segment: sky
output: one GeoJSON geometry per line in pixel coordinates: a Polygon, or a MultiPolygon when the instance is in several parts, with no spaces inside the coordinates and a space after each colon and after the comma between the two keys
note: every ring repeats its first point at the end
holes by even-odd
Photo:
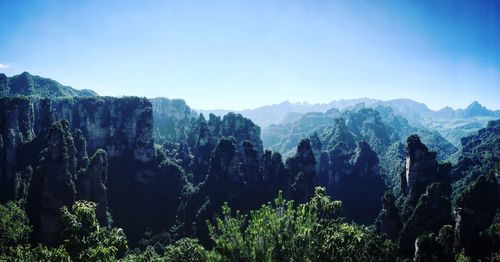
{"type": "Polygon", "coordinates": [[[0,72],[11,76],[27,71],[33,74],[51,78],[78,89],[89,88],[101,95],[183,98],[191,107],[198,109],[224,109],[241,110],[284,101],[322,103],[334,100],[367,97],[381,99],[409,98],[425,103],[434,110],[444,107],[463,108],[475,100],[492,109],[500,109],[500,0],[471,1],[412,1],[262,0],[166,1],[44,0],[31,1],[17,0],[0,0],[0,72]]]}

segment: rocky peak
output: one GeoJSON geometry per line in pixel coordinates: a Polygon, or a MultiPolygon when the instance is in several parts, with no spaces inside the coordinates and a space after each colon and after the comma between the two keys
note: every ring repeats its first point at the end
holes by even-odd
{"type": "Polygon", "coordinates": [[[222,118],[220,131],[222,136],[229,137],[234,137],[237,142],[237,147],[239,152],[243,152],[243,143],[245,140],[250,141],[259,153],[261,155],[263,151],[262,141],[260,137],[261,131],[260,127],[256,125],[249,119],[244,117],[240,114],[228,113],[222,118]]]}
{"type": "Polygon", "coordinates": [[[207,180],[208,183],[227,182],[231,181],[234,182],[240,180],[238,167],[238,160],[236,156],[236,147],[231,139],[221,138],[219,142],[213,153],[210,161],[210,165],[207,180]]]}
{"type": "Polygon", "coordinates": [[[302,139],[298,144],[296,153],[294,157],[301,165],[304,172],[310,173],[315,169],[311,168],[316,164],[316,161],[314,157],[314,153],[309,139],[302,139]]]}
{"type": "Polygon", "coordinates": [[[76,148],[77,154],[77,159],[78,167],[85,167],[89,164],[89,160],[87,152],[87,145],[85,137],[82,131],[78,128],[76,128],[73,133],[74,143],[76,148]]]}
{"type": "Polygon", "coordinates": [[[252,144],[248,141],[244,141],[243,146],[244,150],[242,159],[242,163],[240,165],[240,172],[243,176],[245,182],[250,183],[254,183],[263,179],[259,175],[260,159],[260,155],[252,144]]]}
{"type": "Polygon", "coordinates": [[[78,175],[77,186],[77,198],[79,199],[91,201],[97,203],[96,214],[100,223],[104,225],[108,225],[108,206],[107,191],[108,161],[106,152],[100,148],[89,160],[87,168],[80,171],[78,175]]]}
{"type": "Polygon", "coordinates": [[[278,180],[284,183],[288,182],[285,177],[279,177],[283,175],[284,167],[281,154],[277,152],[273,152],[269,150],[265,150],[265,151],[262,157],[262,181],[269,181],[272,183],[276,183],[278,180]]]}
{"type": "Polygon", "coordinates": [[[207,125],[209,129],[211,136],[220,136],[221,134],[221,129],[222,121],[220,116],[217,116],[213,114],[209,114],[209,119],[208,117],[207,125]]]}
{"type": "Polygon", "coordinates": [[[355,151],[355,154],[351,162],[353,166],[353,170],[357,175],[362,176],[375,177],[379,175],[379,160],[377,154],[374,152],[366,141],[360,141],[355,151]]]}
{"type": "Polygon", "coordinates": [[[402,180],[402,184],[401,186],[404,192],[409,193],[414,193],[417,198],[421,195],[429,184],[436,180],[438,169],[438,163],[436,159],[436,152],[430,152],[417,135],[413,135],[407,138],[405,170],[402,180]]]}
{"type": "MultiPolygon", "coordinates": [[[[329,158],[328,179],[323,179],[326,183],[327,190],[330,195],[343,202],[343,208],[342,212],[345,217],[353,220],[358,223],[371,224],[380,210],[380,200],[386,188],[379,174],[380,167],[377,155],[371,148],[366,141],[360,141],[355,149],[350,149],[344,143],[339,143],[334,149],[329,152],[329,158]]],[[[326,160],[321,159],[322,162],[326,160]]]]}
{"type": "Polygon", "coordinates": [[[464,117],[468,117],[485,116],[489,116],[493,114],[493,112],[489,110],[478,102],[477,101],[473,101],[465,110],[464,108],[463,113],[464,117]]]}
{"type": "Polygon", "coordinates": [[[355,147],[355,142],[354,137],[348,129],[346,122],[344,118],[336,118],[334,121],[334,125],[327,130],[326,134],[322,140],[327,142],[323,146],[329,149],[333,148],[339,143],[344,143],[347,147],[351,148],[355,147]]]}
{"type": "Polygon", "coordinates": [[[447,106],[435,112],[436,116],[444,118],[453,118],[455,115],[455,110],[448,106],[447,106]]]}
{"type": "Polygon", "coordinates": [[[314,193],[314,189],[316,182],[316,175],[315,168],[316,162],[310,141],[310,140],[304,137],[299,143],[297,147],[296,153],[286,161],[286,167],[290,170],[291,174],[295,179],[295,182],[292,186],[292,195],[294,199],[300,202],[307,201],[314,193]]]}

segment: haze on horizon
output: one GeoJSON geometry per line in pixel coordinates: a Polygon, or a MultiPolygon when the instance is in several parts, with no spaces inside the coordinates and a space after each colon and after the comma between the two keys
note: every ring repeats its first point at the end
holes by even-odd
{"type": "Polygon", "coordinates": [[[93,0],[81,1],[21,1],[0,1],[0,73],[15,75],[24,71],[50,78],[79,89],[91,88],[101,95],[131,95],[155,97],[183,98],[192,108],[241,110],[286,101],[306,101],[310,103],[324,103],[335,100],[365,97],[385,100],[399,98],[409,98],[426,104],[434,110],[447,106],[463,109],[475,100],[491,109],[500,109],[500,1],[290,1],[282,0],[232,1],[228,0],[206,1],[123,1],[113,2],[93,0]]]}

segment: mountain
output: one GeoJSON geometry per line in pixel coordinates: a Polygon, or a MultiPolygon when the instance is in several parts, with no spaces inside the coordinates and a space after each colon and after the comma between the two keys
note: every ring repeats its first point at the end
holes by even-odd
{"type": "Polygon", "coordinates": [[[231,112],[237,112],[250,119],[260,126],[264,128],[272,124],[278,124],[286,120],[288,114],[302,114],[310,112],[325,112],[332,108],[343,109],[360,103],[373,104],[377,102],[378,100],[366,98],[362,98],[358,99],[351,99],[334,101],[327,103],[321,103],[311,104],[306,102],[300,103],[292,103],[288,101],[285,101],[281,103],[259,107],[254,109],[248,109],[239,111],[225,110],[197,110],[198,112],[207,114],[212,113],[216,115],[222,115],[231,112]]]}
{"type": "Polygon", "coordinates": [[[500,118],[500,110],[493,111],[488,109],[475,101],[464,109],[454,109],[448,106],[436,111],[429,108],[426,104],[409,99],[396,99],[384,101],[375,99],[364,98],[358,99],[350,99],[334,101],[328,103],[318,104],[310,104],[306,102],[300,103],[293,103],[285,101],[281,103],[259,107],[254,109],[249,109],[238,111],[221,109],[215,110],[195,110],[199,112],[207,114],[212,113],[216,115],[223,115],[229,112],[238,112],[251,119],[257,124],[264,128],[272,124],[279,124],[284,121],[289,122],[291,118],[296,120],[298,115],[313,112],[325,112],[332,108],[342,110],[346,108],[355,107],[360,104],[364,104],[365,107],[369,107],[384,106],[391,107],[396,113],[401,115],[411,122],[419,124],[426,120],[434,121],[442,119],[470,119],[480,117],[495,117],[500,118]]]}
{"type": "Polygon", "coordinates": [[[454,110],[448,107],[443,108],[435,113],[432,118],[423,119],[420,124],[429,128],[437,131],[453,144],[457,147],[462,147],[461,138],[467,136],[472,135],[480,129],[486,127],[489,121],[492,121],[500,118],[500,110],[493,111],[488,109],[475,101],[468,106],[467,108],[454,110]]]}
{"type": "Polygon", "coordinates": [[[293,151],[293,145],[297,144],[300,139],[317,135],[322,145],[323,149],[328,151],[335,148],[337,144],[341,143],[345,145],[348,150],[354,150],[356,143],[366,141],[376,153],[380,161],[380,175],[388,188],[390,188],[395,192],[399,192],[399,176],[405,160],[404,151],[404,143],[407,137],[414,134],[418,134],[431,150],[437,153],[438,160],[442,161],[454,157],[459,150],[437,132],[420,127],[413,126],[403,117],[394,113],[391,107],[378,106],[374,108],[367,108],[361,107],[345,109],[341,112],[333,109],[325,113],[307,113],[297,122],[278,125],[272,125],[267,128],[263,129],[262,138],[265,147],[282,153],[285,158],[291,155],[293,151]]]}
{"type": "Polygon", "coordinates": [[[396,113],[401,115],[408,119],[410,122],[419,123],[430,121],[430,122],[441,119],[455,119],[459,118],[464,119],[472,119],[478,117],[495,117],[500,118],[500,110],[493,111],[488,109],[476,101],[472,102],[466,109],[457,109],[455,110],[448,106],[436,111],[428,108],[424,103],[420,103],[409,99],[393,99],[395,100],[381,101],[368,106],[375,107],[381,105],[391,107],[396,113]]]}
{"type": "Polygon", "coordinates": [[[500,111],[492,111],[483,106],[479,103],[475,101],[469,105],[466,109],[462,110],[457,110],[457,114],[458,114],[465,118],[477,117],[488,116],[493,116],[500,117],[500,111]]]}
{"type": "Polygon", "coordinates": [[[87,89],[77,90],[69,86],[65,86],[54,80],[33,75],[27,72],[23,72],[22,74],[9,77],[0,73],[0,97],[21,95],[26,96],[34,96],[47,98],[60,97],[73,97],[77,96],[84,97],[92,97],[97,95],[94,91],[87,89]]]}
{"type": "MultiPolygon", "coordinates": [[[[269,261],[341,261],[347,257],[355,261],[399,261],[405,259],[420,261],[454,261],[455,257],[489,261],[499,256],[500,196],[498,190],[500,120],[492,121],[473,135],[462,138],[460,151],[435,131],[413,123],[400,114],[419,115],[431,114],[424,105],[405,100],[391,101],[392,105],[357,103],[341,109],[331,108],[323,112],[287,113],[287,121],[261,129],[255,122],[239,113],[229,112],[222,116],[197,114],[182,99],[124,97],[68,96],[65,90],[49,93],[45,85],[27,83],[20,85],[32,94],[45,94],[49,97],[19,95],[14,92],[0,98],[0,261],[115,261],[122,258],[126,261],[269,261]],[[456,155],[457,165],[438,162],[456,155]]],[[[485,108],[474,104],[462,121],[473,118],[485,119],[485,108]]],[[[454,109],[444,109],[439,114],[456,116],[454,109]]]]}
{"type": "Polygon", "coordinates": [[[443,160],[455,154],[458,150],[437,132],[421,127],[417,127],[410,125],[409,121],[403,117],[394,113],[394,111],[391,107],[379,106],[371,108],[359,106],[355,108],[352,107],[341,112],[335,109],[331,109],[325,113],[308,113],[302,116],[299,121],[277,125],[272,125],[263,129],[262,138],[265,147],[270,149],[279,151],[287,157],[301,138],[308,137],[317,132],[322,141],[323,146],[334,147],[337,143],[341,142],[351,146],[356,142],[360,142],[366,140],[375,151],[381,156],[392,150],[395,144],[404,142],[407,137],[413,134],[419,134],[424,142],[433,150],[439,153],[439,159],[443,160]]]}
{"type": "MultiPolygon", "coordinates": [[[[291,103],[287,101],[281,103],[257,108],[239,111],[242,115],[250,119],[260,126],[266,128],[271,125],[285,124],[299,121],[301,117],[308,113],[316,112],[323,113],[333,108],[340,110],[348,108],[353,109],[363,107],[390,107],[395,113],[407,119],[411,125],[418,127],[436,131],[456,147],[461,147],[460,138],[472,134],[481,128],[484,128],[489,121],[500,118],[500,110],[493,111],[488,109],[475,101],[465,109],[454,109],[450,107],[445,107],[436,111],[429,108],[425,104],[409,99],[396,99],[385,101],[366,98],[352,99],[333,101],[329,103],[319,104],[297,103],[291,103]]],[[[213,113],[217,115],[224,115],[232,110],[197,110],[202,113],[213,113]]]]}
{"type": "Polygon", "coordinates": [[[410,99],[395,99],[393,100],[385,101],[377,103],[373,106],[377,106],[379,105],[391,107],[396,113],[401,115],[410,121],[418,122],[425,118],[429,117],[433,117],[435,112],[427,107],[427,105],[415,101],[410,99]]]}

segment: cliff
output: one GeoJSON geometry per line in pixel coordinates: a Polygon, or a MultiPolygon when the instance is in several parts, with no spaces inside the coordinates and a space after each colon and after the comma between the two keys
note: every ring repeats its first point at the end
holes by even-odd
{"type": "Polygon", "coordinates": [[[77,199],[91,200],[99,204],[97,212],[98,218],[105,224],[108,219],[108,205],[112,208],[116,224],[125,227],[139,227],[132,222],[138,219],[137,212],[130,212],[130,206],[136,206],[140,210],[142,202],[154,176],[157,172],[154,163],[156,159],[153,138],[153,120],[151,103],[147,99],[139,98],[113,98],[109,97],[77,98],[57,98],[49,99],[30,97],[0,97],[0,166],[1,202],[17,198],[25,203],[35,226],[34,238],[48,244],[56,243],[60,222],[59,209],[65,205],[70,205],[77,199]]]}
{"type": "Polygon", "coordinates": [[[189,129],[196,116],[193,110],[186,104],[184,100],[179,99],[157,98],[150,99],[153,110],[153,115],[155,120],[154,125],[155,142],[160,143],[166,141],[179,141],[186,140],[189,132],[189,129]]]}

